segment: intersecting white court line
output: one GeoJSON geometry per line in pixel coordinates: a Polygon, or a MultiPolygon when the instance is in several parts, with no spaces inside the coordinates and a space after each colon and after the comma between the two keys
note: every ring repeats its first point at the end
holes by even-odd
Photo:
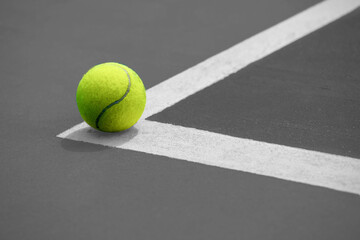
{"type": "Polygon", "coordinates": [[[147,90],[147,105],[143,117],[144,119],[159,112],[169,107],[193,94],[213,84],[222,80],[231,74],[237,72],[250,64],[267,56],[305,36],[315,31],[336,20],[354,10],[360,6],[360,0],[329,0],[320,3],[264,31],[257,34],[210,58],[147,90]]]}
{"type": "Polygon", "coordinates": [[[60,137],[74,140],[81,141],[119,148],[132,150],[210,165],[259,174],[299,182],[315,185],[352,193],[360,194],[360,160],[329,154],[273,144],[229,136],[197,129],[144,120],[127,131],[113,134],[101,132],[91,128],[85,123],[81,123],[68,131],[61,134],[60,137]]]}
{"type": "Polygon", "coordinates": [[[81,123],[58,135],[58,137],[153,154],[215,166],[258,174],[324,187],[360,195],[360,160],[348,157],[334,155],[245,139],[233,137],[201,130],[150,121],[144,119],[165,109],[193,94],[223,79],[229,75],[303,37],[351,12],[360,6],[360,0],[329,0],[320,3],[242,42],[147,90],[147,105],[142,118],[135,126],[125,132],[112,134],[100,132],[92,129],[85,123],[81,123]]]}

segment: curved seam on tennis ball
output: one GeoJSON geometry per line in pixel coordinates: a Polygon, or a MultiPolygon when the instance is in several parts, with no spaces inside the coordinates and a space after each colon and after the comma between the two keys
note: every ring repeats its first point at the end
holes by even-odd
{"type": "Polygon", "coordinates": [[[131,84],[131,78],[127,70],[119,66],[116,67],[118,67],[125,71],[125,72],[127,75],[129,82],[127,89],[124,95],[119,99],[110,104],[104,108],[98,116],[96,120],[96,128],[100,129],[99,124],[100,119],[102,116],[106,111],[107,110],[116,104],[120,103],[128,94],[130,90],[131,84]]]}

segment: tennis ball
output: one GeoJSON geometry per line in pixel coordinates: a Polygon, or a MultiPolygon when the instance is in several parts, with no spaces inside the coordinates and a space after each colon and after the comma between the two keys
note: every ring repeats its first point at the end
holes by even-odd
{"type": "Polygon", "coordinates": [[[145,88],[140,78],[135,71],[124,65],[112,62],[108,62],[97,65],[93,67],[84,75],[79,83],[76,94],[76,101],[81,116],[87,124],[96,129],[106,132],[116,132],[126,130],[135,124],[141,116],[145,108],[146,98],[145,88]]]}

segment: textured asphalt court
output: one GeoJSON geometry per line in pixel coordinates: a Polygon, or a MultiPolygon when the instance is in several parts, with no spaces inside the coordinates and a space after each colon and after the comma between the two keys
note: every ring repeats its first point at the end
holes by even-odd
{"type": "MultiPolygon", "coordinates": [[[[182,161],[160,156],[56,138],[57,134],[82,121],[76,110],[74,94],[81,75],[91,66],[104,61],[125,61],[137,71],[149,88],[209,57],[313,5],[318,1],[266,1],[222,2],[196,1],[190,6],[183,2],[123,2],[107,1],[100,5],[93,2],[3,2],[0,8],[1,101],[6,106],[2,112],[0,174],[0,239],[248,239],[359,239],[360,201],[358,195],[247,173],[182,161]]],[[[358,44],[359,14],[358,10],[250,66],[149,119],[236,136],[358,158],[359,128],[359,72],[357,66],[360,54],[358,44]],[[274,107],[285,102],[292,104],[292,109],[286,103],[273,114],[274,107]]]]}

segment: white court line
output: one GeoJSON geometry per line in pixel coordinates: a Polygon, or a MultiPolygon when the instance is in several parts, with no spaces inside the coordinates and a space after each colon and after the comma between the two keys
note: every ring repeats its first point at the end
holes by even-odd
{"type": "Polygon", "coordinates": [[[264,31],[259,33],[248,39],[202,62],[147,90],[147,105],[143,117],[144,119],[159,112],[169,107],[193,94],[223,79],[231,74],[236,72],[250,64],[265,57],[270,54],[275,52],[280,49],[336,20],[360,6],[360,0],[329,0],[320,3],[264,31]]]}
{"type": "Polygon", "coordinates": [[[58,137],[149,153],[226,168],[243,171],[320,186],[360,195],[360,160],[356,159],[266,143],[222,135],[205,131],[143,120],[143,119],[160,112],[191,95],[223,79],[229,75],[301,38],[349,13],[360,6],[360,0],[329,0],[320,3],[242,42],[147,90],[147,105],[141,121],[130,130],[122,133],[114,134],[103,133],[89,128],[84,122],[58,135],[58,137]]]}
{"type": "Polygon", "coordinates": [[[360,160],[351,158],[290,147],[234,137],[202,130],[144,120],[127,131],[113,134],[101,132],[91,128],[86,123],[82,123],[59,135],[59,137],[64,138],[137,151],[214,166],[269,176],[333,189],[360,195],[360,160]]]}

